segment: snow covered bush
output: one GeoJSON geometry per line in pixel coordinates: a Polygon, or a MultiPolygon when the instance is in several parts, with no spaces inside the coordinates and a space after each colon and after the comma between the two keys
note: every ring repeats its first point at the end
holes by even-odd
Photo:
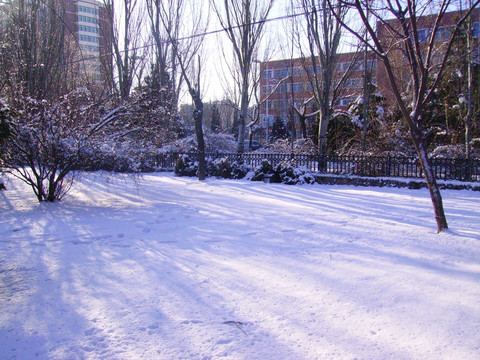
{"type": "Polygon", "coordinates": [[[263,181],[270,178],[270,182],[280,182],[275,178],[271,178],[274,177],[275,173],[274,169],[272,165],[269,161],[265,159],[260,165],[253,169],[253,174],[250,180],[255,181],[263,181]]]}
{"type": "Polygon", "coordinates": [[[39,201],[53,201],[61,198],[68,190],[71,184],[73,171],[81,167],[87,162],[90,142],[93,136],[91,125],[86,119],[92,119],[87,115],[92,115],[83,101],[84,93],[77,93],[69,97],[65,97],[58,103],[52,103],[45,100],[35,100],[31,98],[21,96],[16,98],[14,103],[15,113],[10,116],[11,135],[1,145],[4,155],[5,167],[8,172],[18,177],[31,186],[36,196],[39,201]],[[73,108],[81,105],[85,106],[85,116],[74,116],[73,108]]]}
{"type": "MultiPolygon", "coordinates": [[[[456,144],[458,145],[453,145],[437,146],[429,155],[430,157],[435,158],[464,158],[465,156],[465,145],[463,144],[456,144]]],[[[475,158],[477,155],[475,152],[471,154],[471,157],[475,158]]]]}
{"type": "Polygon", "coordinates": [[[274,166],[267,160],[263,160],[261,164],[253,170],[254,174],[250,177],[252,181],[265,181],[267,180],[272,183],[282,183],[290,185],[303,184],[312,184],[316,182],[315,177],[306,167],[295,167],[293,163],[289,161],[282,162],[274,166]]]}
{"type": "MultiPolygon", "coordinates": [[[[207,176],[213,177],[233,179],[243,179],[251,169],[249,165],[236,161],[232,161],[227,157],[217,159],[207,158],[206,163],[207,176]]],[[[182,154],[178,159],[175,166],[175,174],[179,176],[188,176],[192,177],[197,176],[198,170],[198,163],[193,155],[182,154]]]]}
{"type": "Polygon", "coordinates": [[[290,185],[303,184],[311,184],[315,183],[315,178],[313,174],[305,167],[295,167],[293,163],[287,161],[281,163],[276,166],[275,171],[277,173],[281,183],[290,185]]]}
{"type": "Polygon", "coordinates": [[[194,161],[190,156],[186,154],[181,154],[183,155],[180,155],[175,165],[175,174],[179,176],[186,176],[193,177],[197,176],[198,166],[198,162],[194,161]]]}
{"type": "Polygon", "coordinates": [[[161,105],[152,94],[140,94],[129,102],[117,106],[113,103],[106,103],[94,98],[91,92],[84,88],[80,88],[55,100],[38,100],[18,94],[10,98],[9,106],[16,111],[10,113],[9,120],[11,135],[0,144],[0,153],[4,154],[5,169],[31,186],[39,201],[53,201],[61,199],[69,189],[76,171],[81,170],[103,170],[129,172],[153,170],[156,151],[158,145],[176,135],[177,131],[175,127],[177,120],[167,107],[161,105]]]}
{"type": "Polygon", "coordinates": [[[213,160],[207,159],[207,173],[211,174],[216,177],[223,178],[232,178],[232,167],[228,158],[224,157],[225,158],[221,158],[213,160]]]}

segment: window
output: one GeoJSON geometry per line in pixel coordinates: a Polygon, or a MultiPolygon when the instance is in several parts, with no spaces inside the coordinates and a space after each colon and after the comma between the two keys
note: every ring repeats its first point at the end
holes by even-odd
{"type": "Polygon", "coordinates": [[[343,106],[347,106],[351,104],[355,99],[354,97],[346,97],[348,98],[344,98],[340,100],[340,105],[343,106]]]}
{"type": "Polygon", "coordinates": [[[77,20],[80,22],[84,22],[94,24],[98,24],[98,19],[93,17],[81,15],[77,15],[77,20]]]}
{"type": "Polygon", "coordinates": [[[275,91],[275,93],[283,93],[287,90],[286,89],[285,83],[284,85],[283,83],[279,85],[275,91]]]}
{"type": "Polygon", "coordinates": [[[99,29],[97,27],[82,25],[78,25],[78,31],[81,31],[94,33],[98,34],[99,33],[99,29]]]}
{"type": "Polygon", "coordinates": [[[352,71],[359,71],[364,70],[364,62],[362,61],[356,61],[352,66],[352,71]]]}
{"type": "Polygon", "coordinates": [[[82,12],[91,14],[98,15],[98,9],[90,7],[79,5],[78,6],[78,12],[82,12]]]}
{"type": "Polygon", "coordinates": [[[81,47],[82,50],[89,52],[99,53],[99,47],[97,46],[88,45],[82,44],[81,47]]]}
{"type": "Polygon", "coordinates": [[[435,35],[435,40],[438,41],[446,41],[450,39],[451,33],[450,29],[447,27],[439,27],[435,35]]]}
{"type": "Polygon", "coordinates": [[[79,41],[85,41],[99,44],[99,39],[96,37],[91,36],[87,35],[79,34],[78,37],[79,41]]]}
{"type": "Polygon", "coordinates": [[[347,88],[361,88],[363,85],[363,79],[357,78],[353,79],[346,79],[344,87],[347,88]]]}
{"type": "Polygon", "coordinates": [[[287,76],[287,69],[278,69],[274,70],[273,78],[274,77],[275,78],[283,78],[287,76]]]}
{"type": "Polygon", "coordinates": [[[303,83],[298,83],[290,84],[292,83],[287,83],[287,91],[290,92],[303,92],[303,83]]]}
{"type": "Polygon", "coordinates": [[[293,91],[296,92],[302,92],[304,91],[303,87],[303,83],[294,83],[293,86],[293,91]]]}
{"type": "Polygon", "coordinates": [[[262,78],[267,79],[271,78],[272,72],[269,70],[265,70],[264,72],[263,70],[262,77],[262,78]]]}
{"type": "Polygon", "coordinates": [[[419,42],[425,42],[429,41],[431,34],[431,29],[421,29],[417,31],[418,38],[419,42]]]}
{"type": "Polygon", "coordinates": [[[293,76],[300,76],[301,74],[301,69],[298,67],[294,67],[293,70],[293,76]]]}
{"type": "Polygon", "coordinates": [[[473,36],[475,37],[479,37],[480,33],[480,22],[479,24],[478,22],[473,24],[473,30],[472,28],[473,36]]]}

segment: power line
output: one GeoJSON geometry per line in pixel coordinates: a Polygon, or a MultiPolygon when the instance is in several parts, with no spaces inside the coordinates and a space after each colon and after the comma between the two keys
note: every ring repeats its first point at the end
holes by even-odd
{"type": "MultiPolygon", "coordinates": [[[[223,28],[204,32],[183,37],[175,39],[175,41],[184,41],[207,36],[213,35],[227,31],[229,29],[236,29],[243,28],[248,26],[257,25],[283,20],[292,19],[297,17],[306,15],[310,12],[305,11],[300,13],[299,13],[280,16],[268,19],[265,19],[249,23],[232,26],[227,28],[223,28]]],[[[69,64],[98,59],[100,57],[114,56],[115,55],[111,52],[100,56],[95,56],[85,57],[80,59],[72,60],[69,64]]],[[[135,47],[130,49],[120,50],[119,53],[123,53],[138,50],[144,49],[156,46],[158,44],[152,43],[141,46],[135,47]]],[[[165,40],[160,43],[162,44],[169,43],[172,41],[167,40],[165,40]]]]}
{"type": "MultiPolygon", "coordinates": [[[[175,39],[174,41],[184,41],[204,37],[221,33],[231,29],[238,29],[254,25],[260,25],[272,22],[296,18],[302,16],[308,15],[311,11],[305,10],[303,12],[284,15],[243,24],[227,27],[228,28],[223,27],[219,29],[212,30],[190,35],[175,39]]],[[[68,65],[101,58],[102,57],[110,57],[114,55],[112,51],[101,55],[94,55],[72,60],[63,64],[64,65],[68,65]]],[[[157,45],[156,42],[118,51],[118,53],[126,53],[132,51],[140,50],[153,47],[157,45]]],[[[46,6],[65,24],[64,19],[53,9],[47,4],[45,0],[39,0],[46,6]]],[[[318,11],[322,11],[322,9],[313,8],[312,12],[318,11]]],[[[160,43],[163,44],[169,43],[172,41],[165,40],[160,43]]],[[[78,44],[81,52],[81,44],[78,44]]],[[[68,31],[72,34],[72,29],[68,31]]]]}

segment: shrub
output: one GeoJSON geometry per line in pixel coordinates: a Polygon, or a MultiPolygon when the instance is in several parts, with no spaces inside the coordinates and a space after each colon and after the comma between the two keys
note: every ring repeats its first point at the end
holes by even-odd
{"type": "Polygon", "coordinates": [[[183,154],[178,159],[175,165],[175,174],[179,176],[188,176],[193,177],[197,175],[198,169],[198,162],[193,161],[189,155],[183,154]]]}
{"type": "Polygon", "coordinates": [[[272,177],[275,173],[275,172],[272,165],[271,164],[268,160],[263,160],[261,164],[254,169],[254,173],[250,180],[255,181],[262,181],[266,179],[266,178],[270,178],[270,181],[273,182],[272,177]]]}
{"type": "MultiPolygon", "coordinates": [[[[312,184],[316,182],[315,178],[306,167],[295,168],[290,161],[283,162],[273,167],[271,163],[267,160],[263,160],[261,164],[254,169],[251,166],[244,163],[235,161],[231,162],[228,157],[218,159],[207,158],[207,176],[212,176],[220,178],[237,179],[244,179],[255,181],[263,181],[267,179],[273,183],[281,183],[293,185],[296,184],[312,184]]],[[[177,160],[175,168],[175,174],[179,176],[189,176],[193,177],[197,175],[198,167],[198,163],[191,158],[191,156],[184,154],[177,160]]]]}
{"type": "Polygon", "coordinates": [[[231,165],[231,174],[233,179],[241,179],[246,178],[249,173],[252,172],[252,168],[250,165],[243,163],[245,162],[241,162],[234,161],[231,165]]]}
{"type": "MultiPolygon", "coordinates": [[[[230,158],[227,157],[218,159],[206,158],[206,164],[207,176],[212,176],[221,178],[236,179],[242,179],[251,171],[251,167],[249,165],[235,161],[230,162],[230,158]]],[[[197,176],[198,170],[198,162],[192,159],[191,155],[183,154],[178,159],[175,166],[175,174],[179,176],[190,176],[192,177],[197,176]]]]}

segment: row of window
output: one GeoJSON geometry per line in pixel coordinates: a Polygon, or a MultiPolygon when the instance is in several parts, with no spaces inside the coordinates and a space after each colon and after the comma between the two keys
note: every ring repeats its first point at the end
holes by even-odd
{"type": "Polygon", "coordinates": [[[78,31],[90,32],[92,33],[99,34],[99,30],[98,27],[89,26],[85,25],[80,25],[79,23],[78,27],[78,31]]]}
{"type": "MultiPolygon", "coordinates": [[[[262,86],[262,94],[269,94],[275,89],[275,91],[275,93],[282,93],[289,92],[287,93],[296,92],[312,92],[312,87],[310,83],[296,83],[292,84],[287,82],[286,84],[282,84],[275,88],[276,85],[270,85],[262,86]]],[[[363,87],[364,82],[364,78],[352,78],[346,80],[343,85],[343,88],[351,89],[353,88],[358,89],[363,87]]],[[[376,83],[375,79],[371,80],[374,84],[376,83]]]]}
{"type": "MultiPolygon", "coordinates": [[[[337,72],[345,72],[349,70],[354,71],[363,71],[365,67],[365,63],[364,60],[360,60],[353,63],[349,61],[350,62],[341,62],[337,64],[336,69],[337,72]]],[[[375,70],[376,68],[376,60],[368,60],[366,66],[367,66],[367,70],[375,70]]]]}
{"type": "Polygon", "coordinates": [[[97,44],[99,43],[99,39],[96,37],[87,35],[79,34],[78,36],[78,40],[80,41],[84,41],[88,42],[97,43],[97,44]]]}
{"type": "Polygon", "coordinates": [[[344,88],[362,88],[364,83],[364,79],[360,78],[355,78],[351,79],[347,79],[344,84],[344,88]]]}
{"type": "Polygon", "coordinates": [[[78,5],[78,12],[82,12],[91,14],[98,15],[98,9],[96,8],[89,7],[81,5],[78,5]]]}
{"type": "MultiPolygon", "coordinates": [[[[285,101],[283,100],[268,100],[270,101],[266,101],[266,103],[262,104],[262,109],[260,109],[264,112],[274,110],[285,109],[285,101]]],[[[347,106],[349,105],[356,100],[356,96],[352,96],[350,97],[342,98],[339,102],[340,107],[341,106],[347,106]]],[[[294,106],[300,106],[302,103],[302,101],[296,101],[294,106]]],[[[291,106],[291,102],[289,101],[287,106],[291,106]]]]}
{"type": "MultiPolygon", "coordinates": [[[[288,75],[299,76],[303,73],[305,73],[304,69],[299,67],[295,67],[293,68],[285,68],[269,70],[265,70],[262,74],[262,78],[267,79],[281,79],[287,77],[288,75]]],[[[363,60],[362,61],[358,61],[352,64],[351,62],[341,62],[337,64],[336,69],[337,72],[346,72],[349,68],[353,71],[363,71],[365,64],[363,60]]],[[[370,70],[374,70],[376,67],[376,60],[369,60],[367,63],[367,68],[370,70]]],[[[309,74],[313,74],[314,72],[313,66],[305,70],[309,74]]],[[[320,66],[316,66],[316,73],[320,73],[320,66]]]]}
{"type": "Polygon", "coordinates": [[[81,44],[80,46],[82,50],[89,52],[99,53],[99,47],[97,46],[87,45],[85,44],[81,44]]]}
{"type": "MultiPolygon", "coordinates": [[[[450,39],[452,32],[454,28],[450,26],[443,27],[439,27],[435,35],[435,41],[446,41],[450,39]]],[[[432,29],[428,28],[429,29],[421,29],[417,30],[418,38],[420,42],[428,42],[431,37],[432,29]]],[[[479,37],[480,33],[480,23],[477,22],[472,25],[472,33],[473,37],[479,37]]]]}
{"type": "MultiPolygon", "coordinates": [[[[277,87],[275,91],[277,93],[282,93],[286,91],[289,92],[303,92],[311,88],[310,84],[306,83],[295,83],[293,84],[289,83],[285,83],[287,84],[282,84],[277,87]]],[[[272,92],[275,88],[276,85],[268,85],[266,86],[262,86],[262,91],[264,94],[268,94],[272,92]]]]}
{"type": "Polygon", "coordinates": [[[98,19],[93,17],[81,15],[77,15],[77,21],[82,22],[90,23],[93,24],[97,24],[98,26],[98,19]]]}

